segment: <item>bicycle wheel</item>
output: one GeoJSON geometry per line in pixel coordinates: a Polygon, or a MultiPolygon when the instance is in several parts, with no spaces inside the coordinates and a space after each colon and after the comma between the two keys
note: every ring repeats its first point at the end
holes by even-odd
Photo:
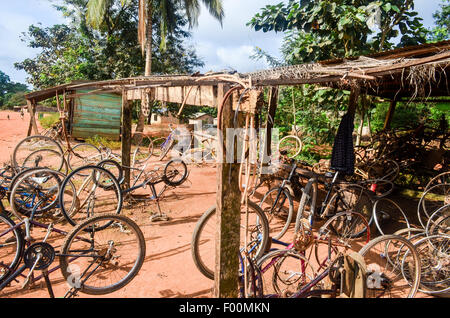
{"type": "Polygon", "coordinates": [[[383,198],[389,195],[393,192],[395,187],[393,182],[388,180],[378,179],[376,180],[368,180],[361,183],[367,186],[371,186],[369,190],[377,197],[375,198],[383,198]]]}
{"type": "Polygon", "coordinates": [[[315,179],[310,179],[307,183],[304,189],[302,189],[302,194],[297,212],[296,220],[295,225],[295,233],[298,233],[301,229],[301,227],[304,223],[301,221],[306,219],[310,226],[312,226],[317,198],[317,183],[315,179]]]}
{"type": "Polygon", "coordinates": [[[360,250],[359,254],[363,256],[366,267],[366,298],[413,298],[417,292],[420,282],[420,276],[421,262],[418,254],[413,244],[403,237],[394,235],[385,235],[377,238],[371,241],[360,250]],[[395,264],[390,260],[396,260],[395,264]]]}
{"type": "Polygon", "coordinates": [[[24,244],[24,240],[20,228],[14,228],[15,224],[11,219],[4,214],[0,212],[0,282],[6,279],[9,275],[15,271],[21,260],[23,254],[24,244]]]}
{"type": "Polygon", "coordinates": [[[139,165],[144,163],[151,157],[153,153],[154,145],[152,139],[148,136],[144,135],[140,135],[136,143],[136,147],[134,152],[133,153],[132,162],[132,166],[139,165]]]}
{"type": "Polygon", "coordinates": [[[279,151],[282,152],[286,152],[288,157],[290,158],[294,158],[299,155],[302,150],[303,146],[303,144],[301,140],[297,136],[290,135],[283,137],[279,142],[278,147],[279,145],[279,151]]]}
{"type": "Polygon", "coordinates": [[[393,234],[399,230],[411,227],[407,217],[401,208],[398,204],[391,200],[386,198],[378,199],[374,204],[373,209],[373,217],[376,226],[378,230],[381,235],[389,234],[393,234]]]}
{"type": "Polygon", "coordinates": [[[12,212],[20,221],[24,216],[29,217],[35,205],[40,201],[42,201],[40,207],[35,212],[35,216],[39,216],[56,207],[58,202],[58,194],[61,183],[65,175],[57,171],[45,168],[38,169],[31,169],[24,172],[14,183],[9,199],[12,212]]]}
{"type": "Polygon", "coordinates": [[[316,277],[316,273],[312,265],[305,256],[293,249],[287,250],[275,250],[263,256],[257,263],[262,278],[263,296],[266,297],[288,297],[301,290],[316,277]]]}
{"type": "Polygon", "coordinates": [[[360,213],[349,211],[345,211],[337,214],[331,218],[321,226],[318,232],[317,242],[323,244],[315,244],[315,257],[317,262],[321,267],[325,265],[327,260],[331,260],[333,256],[341,252],[345,254],[349,250],[355,251],[362,245],[367,244],[370,240],[370,227],[366,218],[360,213]]]}
{"type": "Polygon", "coordinates": [[[397,162],[393,160],[379,160],[369,166],[367,170],[368,178],[371,179],[376,179],[387,180],[393,182],[397,177],[399,173],[400,168],[397,162]]]}
{"type": "Polygon", "coordinates": [[[326,217],[332,216],[340,212],[345,211],[352,211],[357,212],[363,215],[368,221],[370,225],[373,221],[373,208],[372,199],[367,190],[360,186],[355,184],[351,184],[337,191],[332,197],[329,202],[326,206],[321,216],[326,217]]]}
{"type": "Polygon", "coordinates": [[[103,295],[114,292],[128,284],[137,275],[143,264],[146,252],[145,240],[142,232],[138,225],[128,217],[114,214],[108,214],[91,217],[78,225],[67,235],[59,256],[62,275],[71,286],[87,294],[96,295],[103,295]]]}
{"type": "Polygon", "coordinates": [[[95,146],[91,144],[87,143],[81,143],[72,147],[72,151],[69,151],[67,158],[68,163],[70,170],[74,170],[80,167],[90,165],[95,165],[102,161],[103,159],[101,151],[95,146]]]}
{"type": "Polygon", "coordinates": [[[425,229],[427,236],[442,234],[446,235],[450,235],[450,204],[442,207],[435,211],[430,217],[428,221],[425,229]]]}
{"type": "Polygon", "coordinates": [[[288,189],[282,188],[277,187],[270,190],[265,194],[261,201],[259,205],[264,212],[267,218],[269,225],[270,237],[275,239],[279,239],[285,234],[288,229],[292,219],[294,206],[293,200],[290,194],[288,189]]]}
{"type": "Polygon", "coordinates": [[[180,185],[186,181],[188,174],[187,166],[185,162],[181,160],[177,159],[175,159],[170,161],[165,165],[164,172],[162,178],[165,184],[175,187],[180,185]]]}
{"type": "MultiPolygon", "coordinates": [[[[202,215],[194,230],[191,245],[191,250],[193,259],[196,266],[203,275],[210,279],[214,279],[215,253],[215,238],[217,231],[216,207],[214,206],[202,215]]],[[[255,260],[262,256],[266,249],[269,238],[269,226],[262,210],[254,203],[249,200],[249,223],[249,236],[247,240],[248,244],[247,248],[250,252],[249,255],[255,260]]],[[[244,248],[246,211],[245,206],[241,206],[241,226],[240,245],[242,250],[244,248]]]]}
{"type": "Polygon", "coordinates": [[[447,171],[436,176],[429,181],[424,190],[424,192],[425,192],[432,187],[439,184],[446,184],[444,183],[450,184],[450,171],[447,171]]]}
{"type": "Polygon", "coordinates": [[[44,167],[59,171],[64,167],[65,159],[63,154],[63,150],[59,144],[51,138],[45,136],[38,135],[34,136],[30,136],[25,138],[18,143],[14,149],[12,157],[12,164],[17,169],[36,167],[44,167]]]}
{"type": "Polygon", "coordinates": [[[423,193],[420,199],[418,204],[418,208],[417,212],[419,221],[423,228],[425,228],[428,218],[438,209],[444,205],[450,204],[450,183],[445,183],[441,184],[437,184],[431,187],[423,193]]]}
{"type": "Polygon", "coordinates": [[[421,278],[419,291],[429,294],[437,294],[448,293],[450,290],[450,265],[449,261],[450,257],[450,235],[439,234],[441,235],[434,235],[425,237],[414,243],[414,245],[421,260],[421,278]]]}
{"type": "MultiPolygon", "coordinates": [[[[120,184],[122,184],[124,180],[123,169],[121,165],[116,161],[114,160],[108,159],[102,161],[97,164],[97,166],[104,168],[110,172],[112,173],[115,178],[119,183],[120,184]]],[[[109,189],[112,187],[114,187],[114,183],[110,180],[103,178],[102,182],[98,184],[100,185],[99,186],[104,188],[105,189],[109,189]]]]}
{"type": "Polygon", "coordinates": [[[105,169],[98,166],[85,166],[72,171],[62,182],[58,198],[62,213],[69,223],[74,226],[88,218],[99,214],[112,213],[119,214],[121,210],[123,201],[122,194],[119,183],[112,173],[105,169]],[[107,184],[108,187],[99,186],[107,184]],[[77,203],[76,207],[73,203],[77,203]]]}

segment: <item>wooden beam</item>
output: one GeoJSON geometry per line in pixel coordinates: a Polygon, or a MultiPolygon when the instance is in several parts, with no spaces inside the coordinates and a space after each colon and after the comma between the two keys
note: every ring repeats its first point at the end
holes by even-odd
{"type": "Polygon", "coordinates": [[[278,104],[278,87],[272,87],[270,90],[269,97],[268,114],[267,119],[265,136],[266,140],[264,152],[264,162],[267,162],[268,157],[270,157],[272,153],[271,145],[272,141],[271,134],[272,129],[274,126],[274,121],[278,104]]]}
{"type": "Polygon", "coordinates": [[[39,133],[36,121],[35,115],[36,105],[33,99],[33,103],[31,100],[27,100],[27,105],[28,111],[30,115],[30,120],[27,136],[30,136],[33,130],[35,135],[38,135],[39,133]]]}
{"type": "Polygon", "coordinates": [[[129,167],[131,167],[131,141],[132,119],[132,108],[130,103],[127,98],[127,94],[126,90],[123,90],[122,97],[122,116],[121,139],[121,149],[122,165],[124,168],[124,186],[129,189],[130,185],[130,171],[129,167]]]}
{"type": "Polygon", "coordinates": [[[353,116],[355,115],[356,109],[358,103],[358,99],[360,94],[360,87],[356,85],[354,87],[353,85],[350,92],[349,101],[348,113],[352,115],[353,116]]]}
{"type": "MultiPolygon", "coordinates": [[[[227,162],[226,158],[229,151],[223,151],[220,140],[227,141],[227,128],[233,127],[234,112],[231,97],[223,105],[222,120],[219,120],[220,126],[218,130],[219,149],[218,154],[219,162],[217,166],[217,181],[216,210],[217,226],[215,250],[216,254],[215,263],[215,287],[214,292],[216,298],[234,298],[238,297],[238,290],[239,280],[238,276],[239,266],[240,226],[240,211],[241,193],[239,189],[239,163],[237,163],[237,146],[234,137],[231,144],[225,143],[226,150],[231,150],[232,146],[234,150],[233,162],[227,162]]],[[[227,85],[219,84],[218,89],[218,95],[222,99],[228,87],[227,85]]]]}
{"type": "Polygon", "coordinates": [[[391,123],[395,110],[397,104],[397,100],[393,100],[390,102],[390,106],[386,116],[383,130],[389,130],[391,125],[391,123]]]}

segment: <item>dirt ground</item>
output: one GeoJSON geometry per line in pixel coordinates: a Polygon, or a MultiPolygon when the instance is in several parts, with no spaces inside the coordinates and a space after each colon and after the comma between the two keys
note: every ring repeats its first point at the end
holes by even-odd
{"type": "MultiPolygon", "coordinates": [[[[156,204],[141,206],[123,212],[136,221],[140,226],[146,239],[146,257],[143,266],[138,275],[132,282],[122,289],[114,293],[101,297],[108,298],[187,298],[212,297],[213,282],[202,275],[195,266],[191,254],[191,239],[194,228],[201,215],[215,203],[216,183],[216,169],[212,166],[201,167],[189,166],[189,179],[182,186],[168,192],[161,203],[162,210],[170,217],[169,221],[154,223],[150,222],[150,214],[156,211],[156,204]]],[[[14,112],[0,111],[0,164],[8,161],[15,146],[21,139],[25,137],[28,129],[29,115],[25,113],[25,118],[21,119],[19,113],[14,112]]],[[[42,280],[33,287],[21,290],[21,282],[14,282],[2,292],[1,297],[16,298],[33,298],[48,297],[48,293],[42,280]]],[[[56,297],[62,297],[69,288],[59,271],[49,274],[56,297]]],[[[79,298],[88,298],[96,296],[80,294],[79,298]]]]}
{"type": "MultiPolygon", "coordinates": [[[[150,222],[150,213],[157,211],[154,204],[144,207],[140,206],[131,212],[127,211],[130,217],[137,221],[141,228],[146,239],[146,258],[143,266],[137,277],[130,284],[118,291],[103,297],[122,298],[127,298],[196,297],[211,297],[212,281],[204,277],[196,268],[192,260],[190,246],[192,233],[198,219],[215,201],[215,186],[216,170],[212,167],[200,168],[190,167],[189,180],[174,191],[169,191],[161,203],[161,208],[170,218],[168,222],[154,223],[150,222]]],[[[29,119],[27,112],[22,120],[19,113],[7,111],[0,111],[0,164],[9,160],[15,146],[27,134],[29,119]]],[[[28,290],[20,290],[21,284],[13,283],[11,287],[4,291],[2,297],[48,297],[47,291],[43,285],[28,290]]],[[[59,271],[50,274],[50,276],[56,297],[62,297],[68,288],[59,271]]],[[[91,296],[80,293],[80,297],[89,297],[91,296]]]]}

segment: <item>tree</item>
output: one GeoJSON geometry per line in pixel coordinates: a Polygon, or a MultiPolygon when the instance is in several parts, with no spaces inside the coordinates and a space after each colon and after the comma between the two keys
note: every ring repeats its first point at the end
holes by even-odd
{"type": "Polygon", "coordinates": [[[294,55],[298,57],[302,56],[305,62],[319,59],[348,57],[354,55],[360,55],[391,48],[395,45],[391,41],[401,33],[402,37],[397,46],[409,45],[413,42],[420,43],[426,43],[426,32],[421,23],[421,19],[414,10],[414,0],[381,0],[377,1],[363,0],[339,0],[335,1],[323,0],[306,0],[298,1],[290,0],[287,4],[281,3],[264,7],[261,12],[256,14],[248,24],[257,31],[293,32],[287,39],[292,41],[295,46],[286,46],[293,49],[294,55]]]}
{"type": "MultiPolygon", "coordinates": [[[[283,61],[277,61],[260,49],[256,49],[254,58],[266,58],[273,66],[299,64],[329,59],[363,55],[388,49],[426,42],[427,32],[414,9],[414,2],[410,0],[338,0],[334,1],[324,0],[303,0],[299,1],[289,0],[288,2],[265,6],[246,24],[257,31],[270,32],[284,32],[285,36],[281,50],[283,61]],[[395,40],[401,35],[400,40],[395,40]]],[[[313,85],[304,85],[303,87],[285,91],[281,93],[279,112],[287,114],[279,117],[278,125],[290,127],[294,116],[285,116],[292,112],[292,94],[297,95],[296,102],[297,122],[314,142],[329,141],[330,135],[325,132],[333,132],[338,123],[339,111],[344,109],[349,96],[339,91],[318,89],[313,85]]],[[[373,104],[371,100],[362,98],[365,102],[357,109],[362,123],[368,106],[373,104]]]]}
{"type": "Polygon", "coordinates": [[[16,96],[23,95],[28,91],[27,85],[20,83],[11,81],[9,76],[0,70],[0,106],[15,106],[20,104],[13,104],[17,102],[16,96]]]}
{"type": "Polygon", "coordinates": [[[442,2],[440,5],[440,11],[436,11],[433,15],[435,22],[435,26],[431,31],[430,29],[429,40],[431,42],[435,42],[442,41],[450,39],[450,0],[442,0],[442,2]]]}
{"type": "MultiPolygon", "coordinates": [[[[167,42],[166,39],[168,34],[172,33],[176,25],[177,15],[175,14],[180,6],[184,9],[190,28],[197,25],[200,12],[200,4],[198,0],[139,0],[138,9],[138,18],[139,22],[138,33],[138,37],[142,50],[146,56],[145,76],[151,75],[152,70],[151,66],[152,56],[153,22],[156,15],[159,16],[160,28],[160,50],[165,51],[167,42]]],[[[86,18],[91,25],[96,28],[100,28],[103,23],[108,23],[107,13],[113,6],[117,5],[114,0],[89,0],[86,18]]],[[[208,9],[210,13],[222,23],[224,15],[222,0],[201,0],[208,9]]],[[[121,0],[121,5],[124,6],[131,4],[133,0],[121,0]]]]}
{"type": "MultiPolygon", "coordinates": [[[[16,68],[25,70],[29,75],[27,81],[37,88],[43,88],[77,80],[101,80],[130,77],[141,75],[144,70],[144,63],[137,38],[137,3],[124,7],[115,7],[108,11],[108,23],[100,30],[95,30],[86,23],[87,0],[64,0],[63,4],[56,7],[70,22],[66,25],[56,25],[44,28],[39,25],[31,25],[26,33],[22,34],[22,40],[32,47],[41,50],[35,58],[25,60],[15,64],[16,68]]],[[[198,58],[193,47],[186,45],[185,40],[192,35],[184,29],[188,22],[176,13],[178,18],[173,32],[167,39],[167,50],[163,53],[156,51],[153,53],[155,73],[179,73],[190,72],[203,64],[198,58]]],[[[154,27],[158,31],[158,20],[155,20],[154,27]]]]}

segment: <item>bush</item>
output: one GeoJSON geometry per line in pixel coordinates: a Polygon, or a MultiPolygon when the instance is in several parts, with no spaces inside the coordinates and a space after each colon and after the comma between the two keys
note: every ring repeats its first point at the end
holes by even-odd
{"type": "Polygon", "coordinates": [[[50,128],[58,122],[59,122],[59,113],[42,113],[45,115],[41,118],[39,118],[39,121],[42,127],[46,129],[50,128]]]}

